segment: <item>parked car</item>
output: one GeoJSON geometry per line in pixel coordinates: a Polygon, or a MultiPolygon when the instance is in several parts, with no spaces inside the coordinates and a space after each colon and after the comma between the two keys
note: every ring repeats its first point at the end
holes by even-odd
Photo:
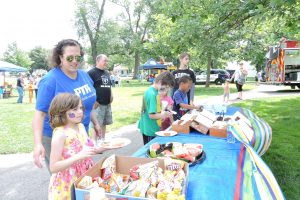
{"type": "MultiPolygon", "coordinates": [[[[223,69],[211,69],[210,74],[210,82],[214,82],[215,84],[220,85],[225,82],[226,79],[230,79],[230,73],[223,69]]],[[[205,71],[199,71],[201,72],[196,72],[196,84],[206,83],[207,72],[205,71]]]]}
{"type": "MultiPolygon", "coordinates": [[[[235,70],[227,70],[225,71],[229,72],[230,76],[230,80],[235,72],[235,70]]],[[[235,81],[233,80],[230,82],[233,83],[235,81]]]]}

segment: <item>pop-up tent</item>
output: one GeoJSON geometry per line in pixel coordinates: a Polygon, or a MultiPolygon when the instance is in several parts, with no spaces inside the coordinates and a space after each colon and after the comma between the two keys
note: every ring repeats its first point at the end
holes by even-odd
{"type": "Polygon", "coordinates": [[[0,72],[24,72],[29,71],[26,68],[15,65],[14,64],[3,61],[0,61],[0,72]]]}
{"type": "Polygon", "coordinates": [[[167,65],[164,65],[157,62],[152,58],[150,59],[145,63],[143,65],[139,66],[139,70],[143,70],[154,69],[166,69],[167,67],[167,65]]]}
{"type": "Polygon", "coordinates": [[[3,86],[5,83],[5,72],[24,72],[29,71],[26,68],[15,65],[14,64],[3,61],[0,61],[0,72],[3,72],[3,77],[4,75],[3,82],[3,86]]]}

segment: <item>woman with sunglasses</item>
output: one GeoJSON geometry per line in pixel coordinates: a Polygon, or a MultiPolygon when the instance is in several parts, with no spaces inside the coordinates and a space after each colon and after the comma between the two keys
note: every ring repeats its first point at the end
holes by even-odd
{"type": "Polygon", "coordinates": [[[92,109],[96,101],[96,93],[93,86],[93,82],[87,73],[78,69],[80,64],[83,59],[84,51],[83,53],[82,46],[75,40],[67,39],[59,42],[53,50],[51,60],[52,68],[40,81],[38,88],[38,93],[37,97],[36,108],[33,119],[32,125],[34,136],[34,147],[33,156],[35,165],[41,168],[42,166],[41,161],[45,159],[48,170],[49,170],[49,160],[51,148],[52,130],[50,126],[48,111],[53,98],[60,93],[72,93],[80,96],[85,108],[83,123],[87,132],[90,121],[93,122],[96,134],[100,136],[101,132],[101,129],[98,123],[95,115],[92,109]]]}

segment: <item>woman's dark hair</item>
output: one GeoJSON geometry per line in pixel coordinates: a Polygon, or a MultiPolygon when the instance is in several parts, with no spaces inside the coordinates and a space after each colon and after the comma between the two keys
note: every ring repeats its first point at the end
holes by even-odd
{"type": "Polygon", "coordinates": [[[80,49],[80,55],[83,56],[84,54],[83,49],[81,45],[78,41],[71,39],[64,39],[57,44],[52,51],[52,55],[50,61],[50,68],[56,67],[60,65],[61,63],[60,55],[61,56],[62,56],[66,47],[69,46],[78,46],[80,49]]]}
{"type": "MultiPolygon", "coordinates": [[[[68,93],[61,93],[54,97],[54,98],[51,103],[49,110],[49,114],[50,124],[53,129],[57,127],[66,125],[67,121],[67,119],[66,112],[77,107],[81,101],[81,98],[78,96],[74,94],[68,93]]],[[[83,109],[84,111],[84,106],[83,109]]]]}
{"type": "Polygon", "coordinates": [[[155,79],[155,83],[159,83],[157,82],[161,81],[161,85],[167,85],[171,87],[173,87],[175,84],[175,79],[173,75],[168,71],[167,71],[160,73],[155,79]]]}

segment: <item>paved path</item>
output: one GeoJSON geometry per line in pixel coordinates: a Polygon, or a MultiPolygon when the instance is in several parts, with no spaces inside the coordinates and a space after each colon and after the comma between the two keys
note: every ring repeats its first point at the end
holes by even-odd
{"type": "MultiPolygon", "coordinates": [[[[291,96],[300,96],[300,90],[298,89],[293,90],[289,89],[291,87],[283,86],[279,86],[263,85],[259,85],[257,88],[249,91],[243,92],[243,98],[244,100],[251,99],[265,98],[272,97],[291,96]]],[[[221,96],[216,96],[207,98],[196,102],[198,103],[196,104],[221,104],[223,101],[223,95],[219,95],[221,96]]],[[[237,93],[231,93],[230,96],[228,104],[229,104],[240,101],[241,100],[236,100],[237,96],[237,93]]]]}
{"type": "MultiPolygon", "coordinates": [[[[20,154],[0,155],[0,200],[15,200],[17,199],[28,200],[47,199],[47,189],[50,175],[45,168],[39,169],[33,165],[31,152],[26,154],[20,154]]],[[[109,137],[124,137],[128,138],[133,142],[129,145],[120,149],[107,151],[104,155],[109,155],[113,153],[120,155],[131,155],[141,147],[143,146],[141,134],[137,130],[135,125],[129,125],[110,133],[109,137]]],[[[266,86],[262,85],[253,91],[244,92],[243,99],[264,98],[274,96],[300,96],[300,90],[291,90],[287,87],[275,86],[266,86]]],[[[196,104],[218,104],[222,103],[222,96],[219,96],[201,100],[196,104]]],[[[235,94],[231,94],[229,104],[237,100],[233,100],[238,96],[235,94]]],[[[103,155],[95,156],[95,161],[97,161],[103,155]]]]}
{"type": "MultiPolygon", "coordinates": [[[[47,189],[49,182],[50,175],[45,167],[39,169],[33,164],[32,153],[26,153],[22,154],[18,154],[0,155],[0,199],[3,200],[42,200],[47,199],[47,189]]],[[[97,161],[103,156],[108,156],[114,153],[117,155],[130,155],[137,151],[141,147],[143,146],[142,138],[141,134],[137,131],[136,125],[131,125],[120,128],[116,131],[111,132],[108,137],[124,137],[128,138],[132,141],[131,144],[123,148],[111,150],[106,151],[104,154],[95,156],[94,160],[97,161]]]]}

